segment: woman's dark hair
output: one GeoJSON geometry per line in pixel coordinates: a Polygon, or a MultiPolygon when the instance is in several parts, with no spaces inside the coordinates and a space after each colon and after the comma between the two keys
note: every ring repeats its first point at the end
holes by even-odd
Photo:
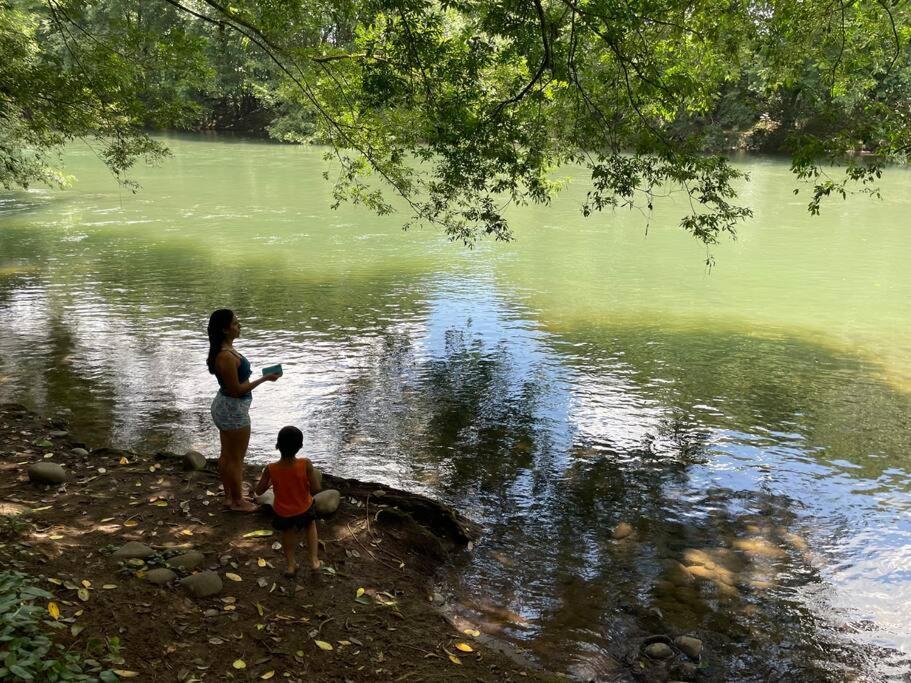
{"type": "Polygon", "coordinates": [[[218,309],[211,314],[208,322],[207,331],[209,342],[209,350],[206,363],[210,374],[215,374],[215,360],[226,338],[225,330],[229,328],[234,318],[234,312],[229,309],[218,309]]]}

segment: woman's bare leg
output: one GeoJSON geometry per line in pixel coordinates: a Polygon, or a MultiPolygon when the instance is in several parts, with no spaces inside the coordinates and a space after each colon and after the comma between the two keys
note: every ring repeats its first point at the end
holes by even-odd
{"type": "Polygon", "coordinates": [[[225,503],[231,510],[248,512],[256,510],[257,506],[250,501],[243,498],[243,463],[250,437],[250,426],[241,429],[220,431],[221,443],[222,448],[219,460],[219,470],[225,492],[225,503]]]}

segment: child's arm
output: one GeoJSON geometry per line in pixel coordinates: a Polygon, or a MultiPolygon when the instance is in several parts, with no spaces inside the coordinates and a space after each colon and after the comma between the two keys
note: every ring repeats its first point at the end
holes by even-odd
{"type": "Polygon", "coordinates": [[[255,487],[254,491],[256,495],[262,495],[267,491],[271,484],[268,466],[263,471],[261,476],[258,482],[255,487]]]}
{"type": "Polygon", "coordinates": [[[309,482],[311,495],[314,495],[320,492],[321,488],[320,489],[319,479],[313,466],[311,461],[307,458],[307,465],[306,469],[309,482]]]}

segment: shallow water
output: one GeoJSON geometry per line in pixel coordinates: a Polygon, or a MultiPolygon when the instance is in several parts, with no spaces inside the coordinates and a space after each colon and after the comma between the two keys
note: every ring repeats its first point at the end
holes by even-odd
{"type": "Polygon", "coordinates": [[[705,639],[707,675],[726,680],[897,680],[911,672],[911,514],[911,399],[910,173],[899,169],[887,175],[882,202],[859,198],[827,205],[821,217],[809,217],[784,164],[768,159],[743,159],[753,178],[743,192],[756,214],[737,240],[712,249],[717,265],[707,273],[704,248],[673,227],[680,204],[661,204],[647,227],[641,214],[621,212],[583,220],[577,208],[585,187],[574,185],[552,207],[515,210],[518,241],[466,250],[429,229],[402,233],[396,217],[382,219],[348,207],[333,213],[320,150],[221,139],[173,138],[174,157],[158,169],[140,169],[141,193],[121,192],[88,149],[69,149],[64,162],[79,181],[69,190],[0,194],[0,400],[16,400],[50,413],[70,409],[74,430],[96,443],[217,453],[217,436],[207,411],[215,384],[204,368],[206,316],[214,307],[233,306],[245,327],[238,345],[258,368],[281,361],[287,374],[254,394],[251,458],[266,459],[280,425],[298,424],[316,463],[333,472],[423,491],[457,505],[486,528],[469,561],[447,578],[457,614],[469,624],[517,642],[554,669],[608,680],[639,634],[691,632],[705,639]],[[698,567],[699,582],[689,586],[675,562],[698,567]],[[612,531],[622,521],[632,526],[630,537],[614,541],[612,531]]]}

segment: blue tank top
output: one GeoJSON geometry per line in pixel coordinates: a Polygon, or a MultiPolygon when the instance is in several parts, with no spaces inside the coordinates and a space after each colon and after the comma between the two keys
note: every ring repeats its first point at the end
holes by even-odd
{"type": "MultiPolygon", "coordinates": [[[[237,369],[238,379],[239,384],[242,384],[248,381],[252,373],[251,365],[248,359],[235,351],[234,353],[238,355],[240,359],[240,364],[237,369]]],[[[220,393],[227,395],[224,389],[224,384],[220,376],[216,372],[216,377],[220,387],[220,393]]],[[[251,392],[247,392],[238,398],[246,398],[252,396],[251,392]]]]}

